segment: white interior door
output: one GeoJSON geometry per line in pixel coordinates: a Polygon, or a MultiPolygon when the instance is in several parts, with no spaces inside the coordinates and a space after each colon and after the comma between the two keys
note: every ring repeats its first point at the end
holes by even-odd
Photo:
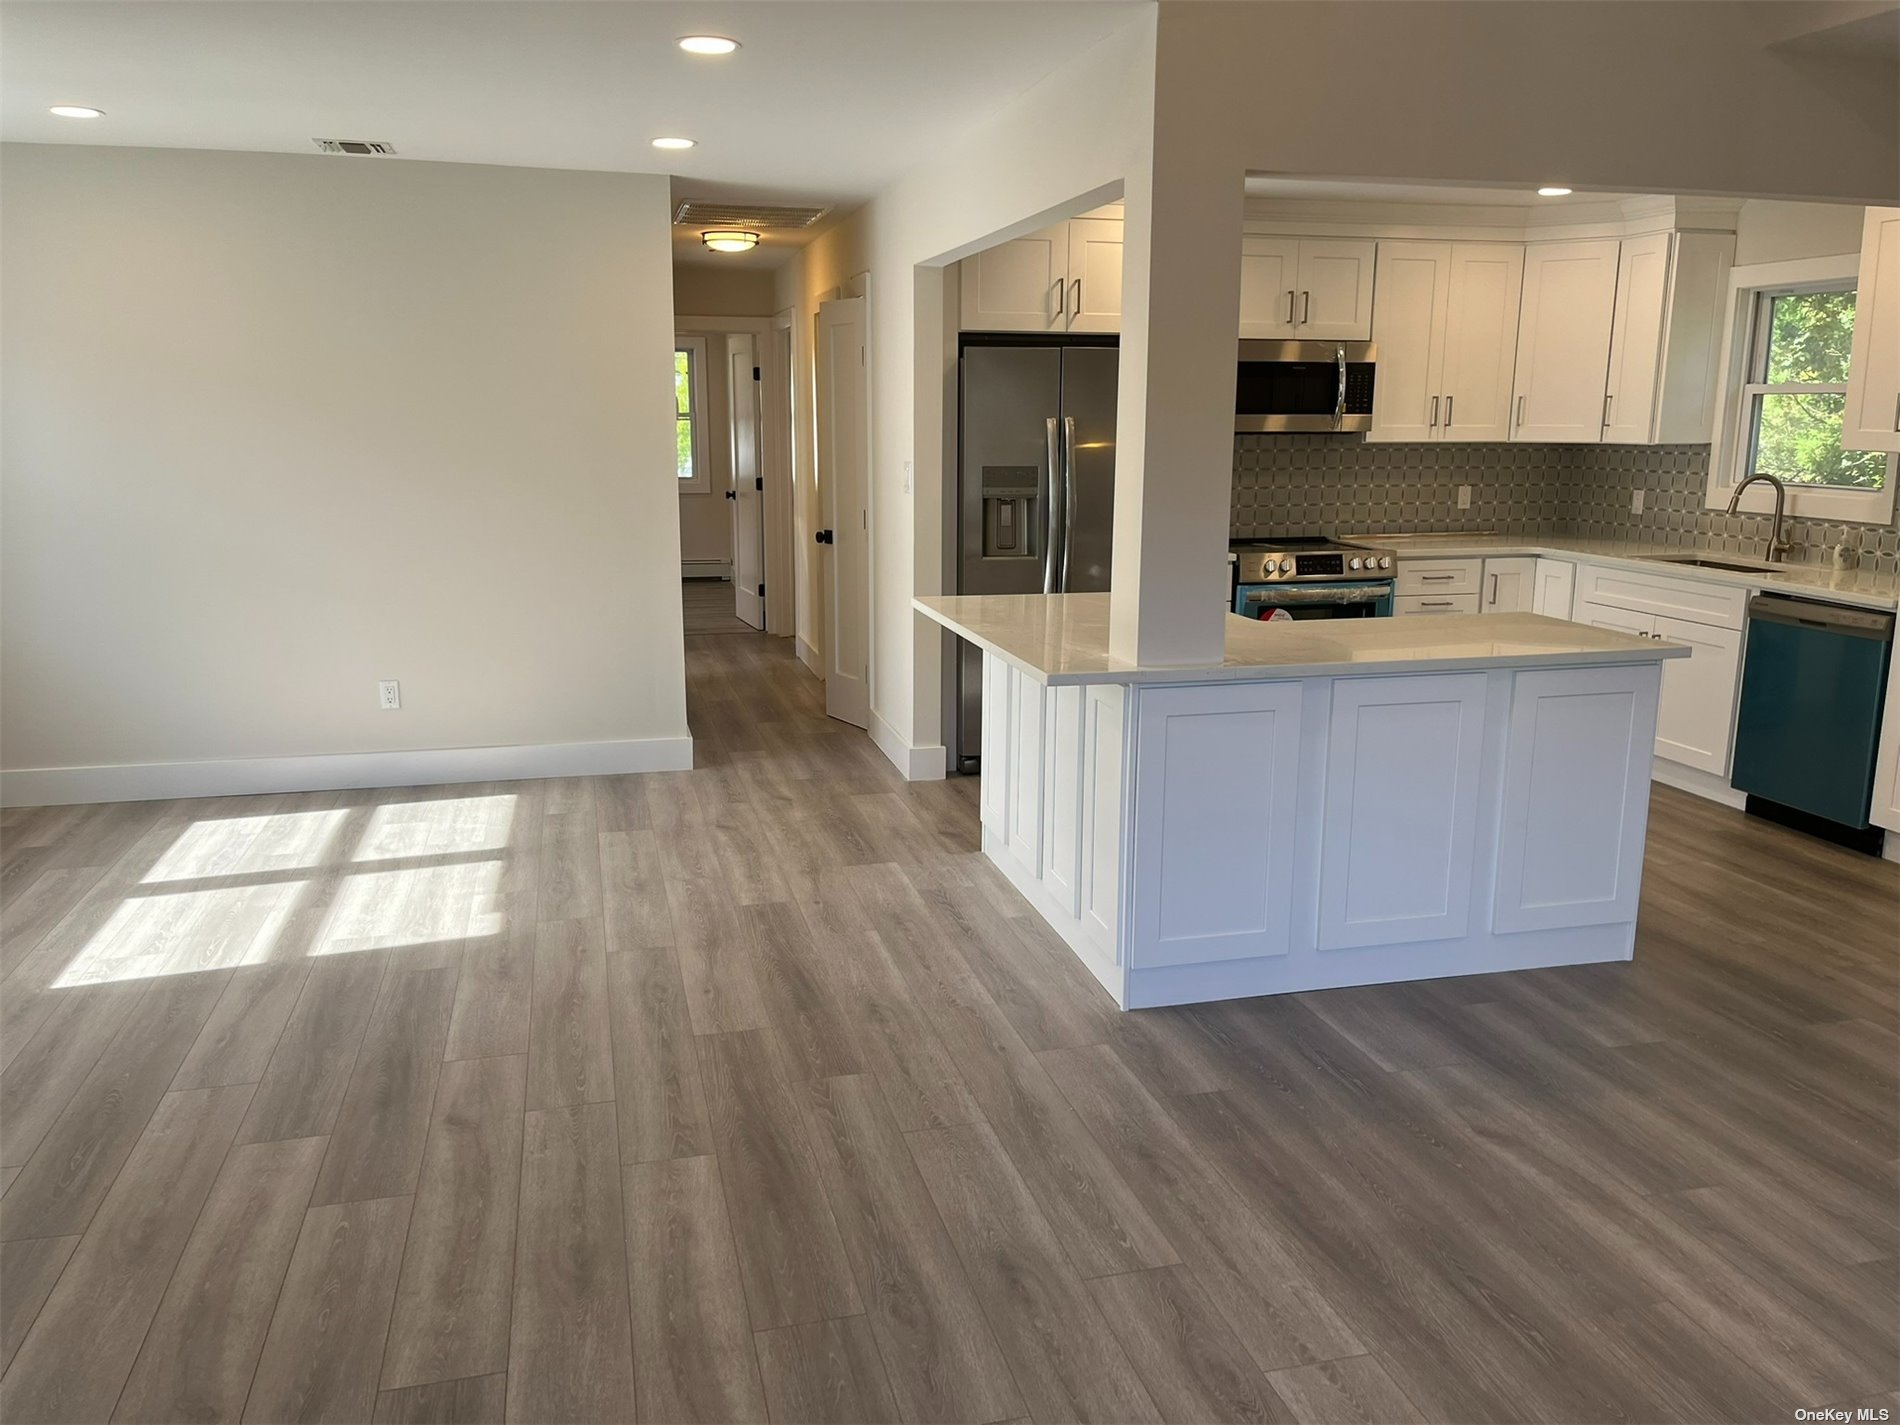
{"type": "Polygon", "coordinates": [[[824,656],[827,713],[836,718],[868,729],[870,701],[868,679],[870,549],[868,527],[869,452],[868,333],[865,298],[855,297],[821,303],[818,324],[819,385],[816,411],[820,488],[828,545],[821,559],[829,625],[824,656]]]}
{"type": "Polygon", "coordinates": [[[730,402],[732,473],[732,532],[735,614],[754,628],[764,628],[763,478],[760,456],[760,383],[753,335],[735,333],[727,338],[730,402]]]}

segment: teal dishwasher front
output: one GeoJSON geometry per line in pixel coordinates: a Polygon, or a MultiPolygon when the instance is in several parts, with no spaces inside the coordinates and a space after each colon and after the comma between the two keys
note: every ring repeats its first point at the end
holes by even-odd
{"type": "Polygon", "coordinates": [[[1868,827],[1881,710],[1895,622],[1894,615],[1760,593],[1750,600],[1747,644],[1731,784],[1750,795],[1854,830],[1868,827]]]}

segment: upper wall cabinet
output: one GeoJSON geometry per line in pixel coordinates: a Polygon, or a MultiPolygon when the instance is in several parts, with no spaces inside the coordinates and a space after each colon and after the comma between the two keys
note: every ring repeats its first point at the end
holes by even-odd
{"type": "Polygon", "coordinates": [[[1495,243],[1445,243],[1398,240],[1379,242],[1375,285],[1373,338],[1378,350],[1378,376],[1369,441],[1502,440],[1508,431],[1524,255],[1522,245],[1495,243]]]}
{"type": "Polygon", "coordinates": [[[960,263],[961,325],[967,331],[1046,332],[1118,332],[1121,324],[1122,222],[1114,218],[1076,218],[984,250],[960,263]]]}
{"type": "Polygon", "coordinates": [[[1616,238],[1529,245],[1526,253],[1516,355],[1512,438],[1522,441],[1562,443],[1600,442],[1603,437],[1605,400],[1616,297],[1620,243],[1616,238]]]}
{"type": "Polygon", "coordinates": [[[1736,242],[1731,233],[1678,231],[1622,240],[1604,407],[1602,440],[1608,444],[1701,443],[1711,440],[1718,391],[1717,366],[1722,309],[1736,242]]]}
{"type": "Polygon", "coordinates": [[[1298,339],[1359,341],[1371,339],[1376,241],[1364,239],[1249,237],[1243,237],[1239,336],[1244,339],[1298,339]]]}
{"type": "Polygon", "coordinates": [[[1900,208],[1868,208],[1865,217],[1859,267],[1855,316],[1844,418],[1843,444],[1849,449],[1900,452],[1900,208]]]}

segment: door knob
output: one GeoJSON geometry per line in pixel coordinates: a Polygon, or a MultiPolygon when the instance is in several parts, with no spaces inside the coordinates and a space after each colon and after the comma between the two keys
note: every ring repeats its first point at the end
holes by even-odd
{"type": "Polygon", "coordinates": [[[834,532],[830,529],[822,529],[815,532],[815,543],[830,545],[834,543],[834,532]]]}

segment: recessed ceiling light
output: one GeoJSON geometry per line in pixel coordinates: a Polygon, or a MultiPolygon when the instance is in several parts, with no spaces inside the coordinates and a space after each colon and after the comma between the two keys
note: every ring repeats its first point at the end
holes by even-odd
{"type": "Polygon", "coordinates": [[[104,117],[104,111],[94,107],[62,104],[51,106],[49,112],[56,116],[77,119],[86,119],[104,117]]]}
{"type": "Polygon", "coordinates": [[[748,251],[757,246],[760,240],[758,233],[746,230],[730,229],[716,229],[702,232],[702,241],[709,250],[724,253],[738,253],[748,251]]]}
{"type": "Polygon", "coordinates": [[[1552,185],[1539,187],[1536,191],[1538,196],[1547,197],[1561,197],[1571,195],[1573,191],[1570,187],[1552,185]]]}
{"type": "Polygon", "coordinates": [[[680,49],[691,54],[711,56],[727,55],[733,53],[740,47],[737,41],[722,36],[706,35],[691,35],[679,39],[678,45],[680,49]]]}
{"type": "Polygon", "coordinates": [[[685,150],[693,148],[697,142],[693,139],[680,137],[656,137],[651,142],[653,148],[665,150],[685,150]]]}

